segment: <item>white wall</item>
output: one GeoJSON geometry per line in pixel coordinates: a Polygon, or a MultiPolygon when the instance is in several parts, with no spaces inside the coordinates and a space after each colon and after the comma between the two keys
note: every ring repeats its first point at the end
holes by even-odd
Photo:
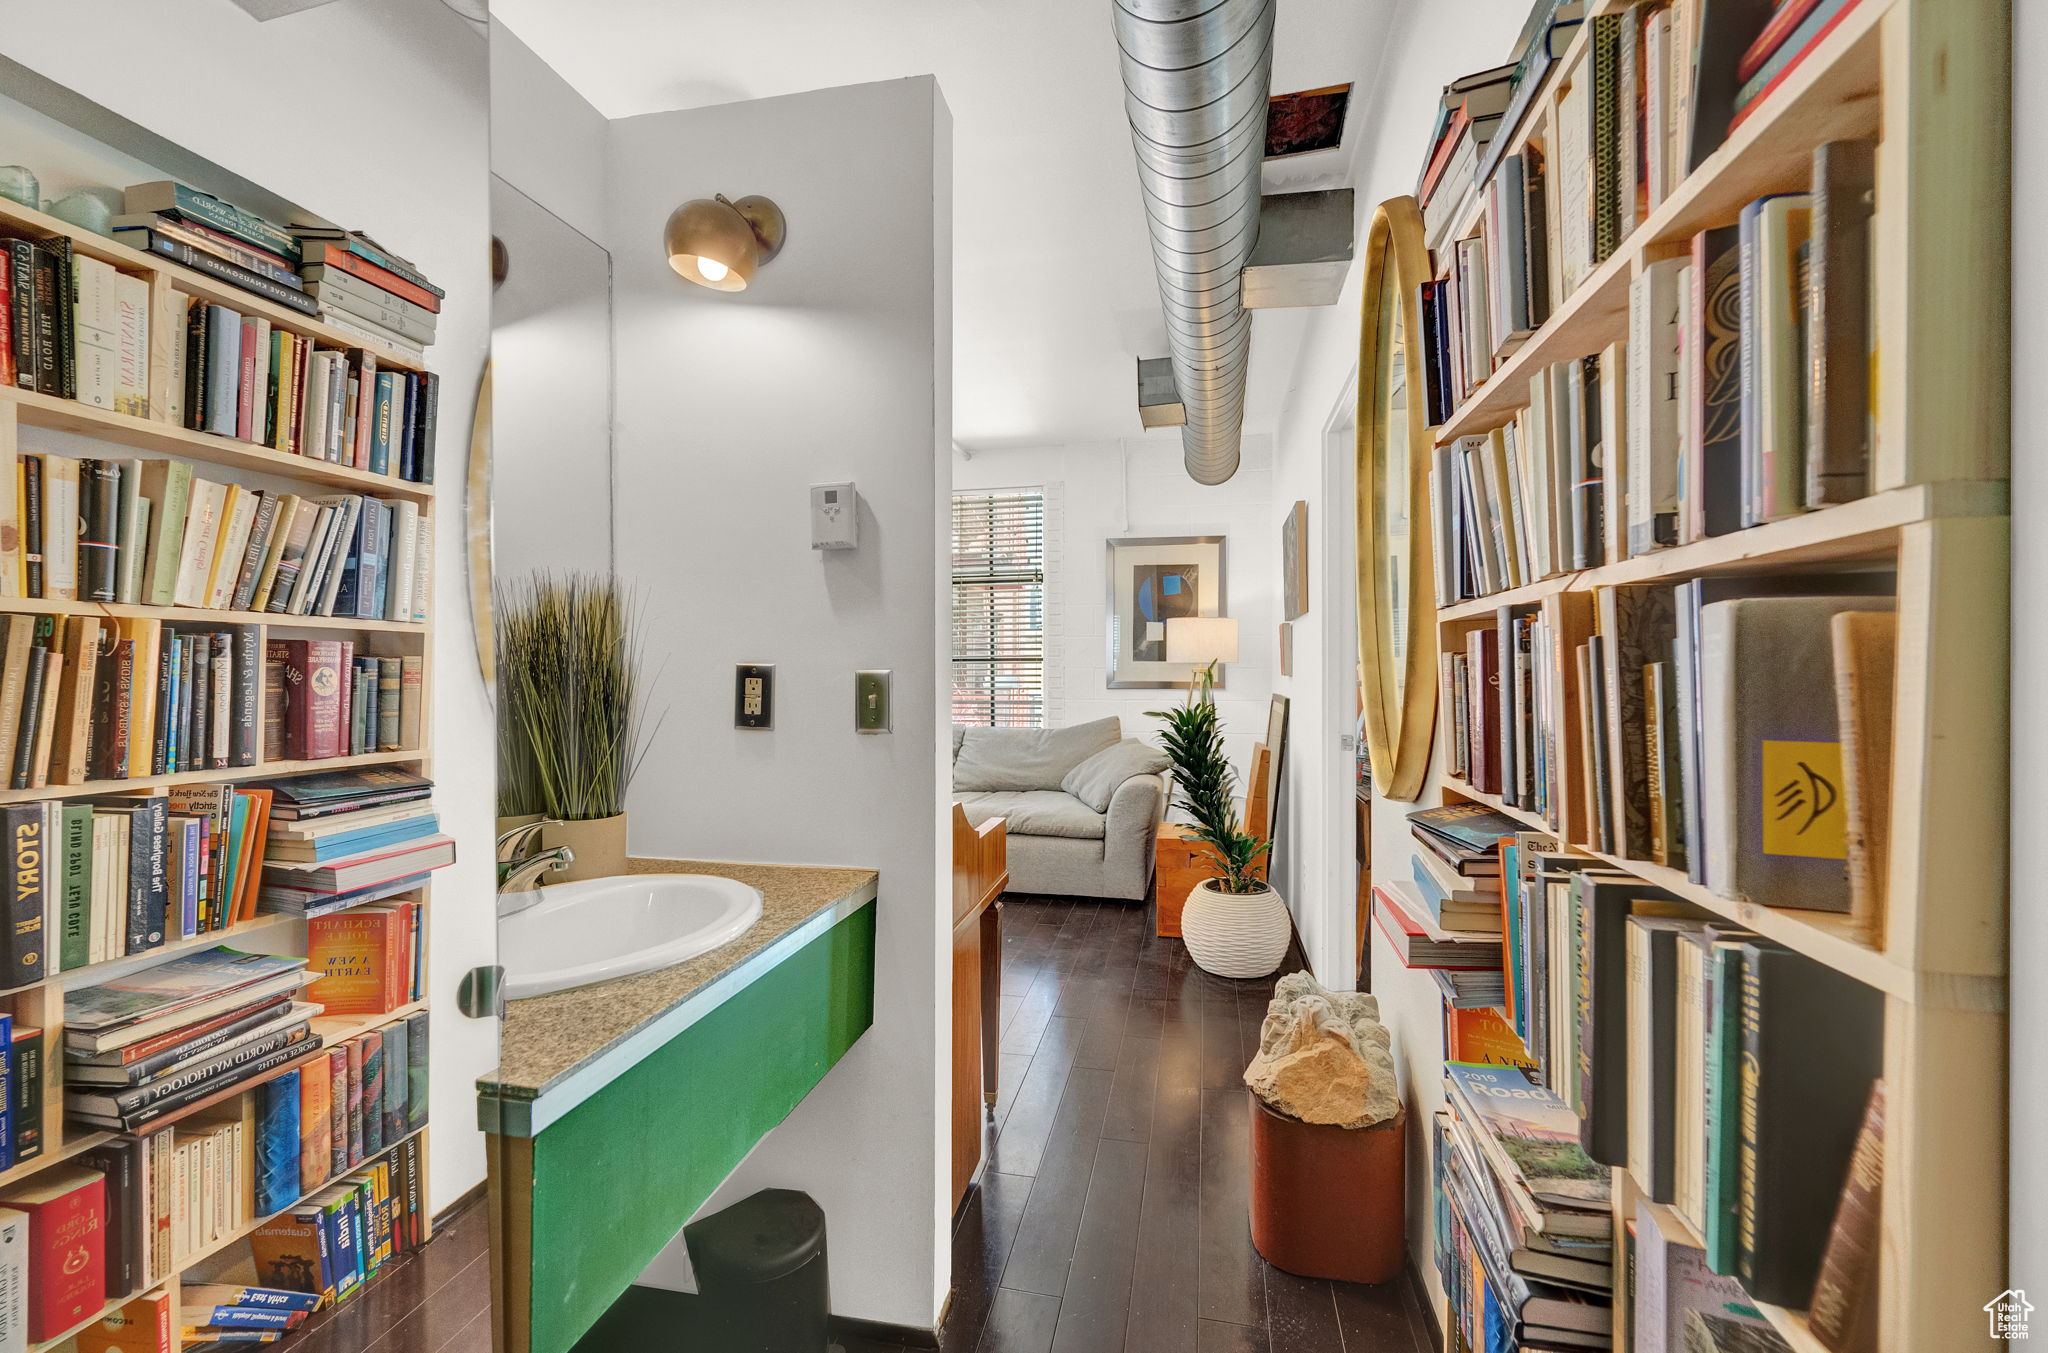
{"type": "MultiPolygon", "coordinates": [[[[951,124],[934,81],[926,77],[620,120],[611,127],[612,190],[607,233],[616,246],[618,569],[648,596],[648,650],[662,668],[653,693],[666,718],[632,795],[631,849],[639,855],[873,866],[881,871],[875,1025],[789,1118],[767,1137],[707,1206],[716,1208],[770,1185],[808,1190],[824,1207],[832,1233],[834,1305],[841,1315],[932,1328],[947,1289],[941,1143],[948,1069],[942,1050],[948,836],[941,835],[942,710],[937,680],[950,427],[951,124]],[[680,201],[714,193],[769,195],[788,214],[789,244],[745,293],[714,293],[673,276],[659,246],[664,220],[680,201]],[[860,492],[860,549],[822,554],[808,548],[808,485],[851,479],[860,492]],[[733,666],[744,661],[777,665],[773,731],[735,731],[731,718],[733,666]],[[895,733],[865,737],[852,730],[853,672],[862,667],[894,670],[895,733]]],[[[687,1282],[679,1243],[644,1279],[676,1286],[687,1282]]]]}
{"type": "MultiPolygon", "coordinates": [[[[462,508],[473,394],[488,342],[486,52],[482,34],[443,6],[416,0],[352,0],[263,25],[223,0],[69,0],[62,5],[0,0],[8,56],[172,143],[147,157],[181,175],[200,172],[176,146],[329,219],[363,230],[408,256],[448,291],[430,364],[444,377],[440,418],[434,705],[438,803],[447,829],[459,839],[461,861],[435,878],[429,982],[434,1003],[430,1205],[439,1210],[484,1178],[483,1142],[475,1127],[474,1078],[496,1064],[496,1023],[461,1018],[453,1000],[462,973],[495,959],[494,909],[489,847],[495,772],[490,714],[482,693],[468,605],[462,508]],[[345,104],[335,105],[332,136],[309,128],[309,68],[348,72],[345,104]]],[[[121,172],[141,154],[97,154],[97,163],[121,172]]],[[[75,180],[96,163],[88,151],[67,171],[75,180]]],[[[233,194],[225,178],[194,185],[233,194]]],[[[118,188],[132,179],[100,179],[118,188]]]]}
{"type": "MultiPolygon", "coordinates": [[[[1326,520],[1350,509],[1349,443],[1327,435],[1356,371],[1363,243],[1373,208],[1384,199],[1413,192],[1443,84],[1505,60],[1529,8],[1526,0],[1467,0],[1454,6],[1409,0],[1395,8],[1378,69],[1360,73],[1358,89],[1371,104],[1351,120],[1358,142],[1353,180],[1357,193],[1361,261],[1352,268],[1337,306],[1314,312],[1305,329],[1276,439],[1275,498],[1318,502],[1315,487],[1330,495],[1326,520]]],[[[1297,730],[1288,797],[1317,821],[1294,824],[1303,844],[1303,868],[1320,869],[1330,910],[1303,929],[1321,942],[1318,976],[1329,982],[1349,966],[1353,897],[1340,886],[1350,875],[1353,842],[1348,822],[1352,751],[1340,742],[1351,731],[1356,696],[1349,539],[1327,533],[1318,545],[1312,531],[1312,639],[1297,627],[1294,676],[1276,684],[1292,697],[1297,730]]],[[[1430,1249],[1428,1123],[1440,1103],[1441,997],[1426,973],[1409,971],[1382,950],[1372,965],[1373,987],[1390,1030],[1409,1114],[1409,1231],[1412,1260],[1433,1289],[1436,1283],[1430,1249]]],[[[1378,800],[1373,805],[1373,853],[1384,869],[1405,862],[1410,850],[1403,813],[1411,807],[1441,802],[1441,779],[1434,765],[1417,805],[1378,800]]]]}
{"type": "Polygon", "coordinates": [[[491,170],[575,229],[602,244],[606,238],[609,178],[607,172],[609,121],[503,24],[493,19],[489,31],[491,170]]]}
{"type": "Polygon", "coordinates": [[[1224,541],[1225,614],[1240,621],[1240,661],[1223,666],[1224,686],[1216,695],[1229,753],[1244,784],[1252,746],[1263,739],[1277,658],[1280,508],[1271,495],[1271,441],[1263,436],[1246,436],[1240,471],[1221,486],[1202,486],[1187,476],[1177,429],[1113,442],[954,454],[952,479],[956,490],[1055,485],[1058,521],[1049,525],[1048,558],[1048,723],[1055,728],[1115,715],[1128,736],[1150,737],[1159,725],[1146,714],[1184,698],[1176,690],[1107,688],[1106,540],[1126,536],[1221,535],[1224,541]]]}
{"type": "MultiPolygon", "coordinates": [[[[2037,768],[2048,758],[2048,712],[2038,697],[2043,669],[2048,669],[2048,528],[2048,476],[2042,464],[2042,430],[2048,423],[2048,288],[2048,261],[2038,246],[2040,221],[2048,220],[2048,14],[2039,3],[2014,3],[2012,52],[2014,253],[2013,258],[2012,633],[2013,689],[2012,767],[2037,768]]],[[[2013,1285],[2037,1292],[2048,1287],[2048,1160],[2021,1145],[2036,1140],[2048,1108],[2048,1087],[2039,1074],[2040,1053],[2048,1040],[2048,992],[2038,980],[2012,982],[2010,1036],[2010,1272],[2013,1285]]],[[[2037,772],[2012,777],[2011,972],[2017,979],[2039,972],[2048,954],[2048,889],[2030,851],[2048,817],[2048,787],[2037,772]]]]}

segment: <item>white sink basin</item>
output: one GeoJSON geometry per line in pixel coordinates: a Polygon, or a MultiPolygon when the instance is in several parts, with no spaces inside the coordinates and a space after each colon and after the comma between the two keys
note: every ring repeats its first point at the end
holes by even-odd
{"type": "Polygon", "coordinates": [[[599,878],[554,885],[533,894],[508,895],[500,903],[517,909],[501,916],[498,938],[506,998],[515,1000],[595,983],[677,964],[738,938],[754,925],[762,911],[762,893],[732,879],[707,875],[657,874],[599,878]]]}

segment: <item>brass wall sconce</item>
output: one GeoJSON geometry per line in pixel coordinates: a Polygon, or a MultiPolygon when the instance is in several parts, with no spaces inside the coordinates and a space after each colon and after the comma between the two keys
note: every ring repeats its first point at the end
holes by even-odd
{"type": "Polygon", "coordinates": [[[681,276],[699,285],[722,291],[741,291],[749,285],[757,269],[777,255],[786,240],[786,220],[779,206],[764,196],[747,196],[733,202],[722,195],[686,202],[672,213],[665,226],[665,242],[670,266],[681,276]]]}

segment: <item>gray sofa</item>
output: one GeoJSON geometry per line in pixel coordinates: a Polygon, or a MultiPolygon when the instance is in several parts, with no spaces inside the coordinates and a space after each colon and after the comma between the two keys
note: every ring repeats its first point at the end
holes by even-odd
{"type": "Polygon", "coordinates": [[[953,731],[953,796],[975,826],[997,817],[1005,818],[1010,889],[1016,892],[1143,900],[1153,875],[1156,832],[1166,808],[1166,756],[1148,742],[1123,738],[1119,719],[1112,717],[1058,730],[955,727],[953,731]]]}

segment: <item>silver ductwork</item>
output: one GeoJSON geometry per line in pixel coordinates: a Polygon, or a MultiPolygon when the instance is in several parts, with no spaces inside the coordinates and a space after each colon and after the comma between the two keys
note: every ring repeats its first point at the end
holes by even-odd
{"type": "Polygon", "coordinates": [[[1241,273],[1257,244],[1275,0],[1113,0],[1113,21],[1175,379],[1187,410],[1183,438],[1187,470],[1198,483],[1224,483],[1238,467],[1252,316],[1241,304],[1241,273]]]}

